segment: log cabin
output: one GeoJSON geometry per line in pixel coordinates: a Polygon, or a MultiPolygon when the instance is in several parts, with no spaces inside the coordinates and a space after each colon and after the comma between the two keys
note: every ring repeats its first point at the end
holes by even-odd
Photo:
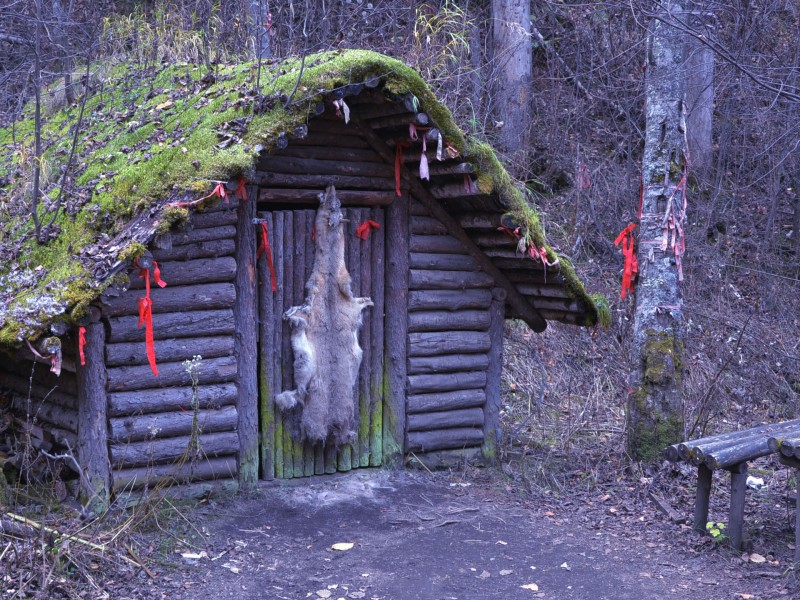
{"type": "MultiPolygon", "coordinates": [[[[78,146],[71,186],[59,181],[48,191],[53,224],[36,226],[22,207],[26,174],[5,167],[5,209],[12,215],[2,231],[19,242],[0,249],[11,257],[0,270],[0,393],[12,403],[19,427],[41,448],[74,454],[83,471],[84,497],[102,506],[111,496],[174,481],[195,490],[251,488],[261,480],[307,477],[416,460],[431,465],[495,456],[498,440],[504,319],[520,319],[538,333],[551,321],[589,327],[607,318],[603,298],[588,295],[567,258],[552,249],[526,192],[509,177],[491,147],[463,133],[417,72],[393,59],[367,51],[339,51],[278,63],[231,66],[206,74],[193,65],[163,65],[145,73],[132,69],[116,81],[116,93],[100,92],[87,101],[82,125],[73,106],[59,116],[92,141],[78,146]],[[354,439],[347,445],[305,442],[297,433],[297,414],[277,408],[275,394],[293,386],[293,348],[285,311],[303,303],[315,253],[315,220],[321,192],[333,185],[343,213],[344,259],[354,295],[372,299],[357,335],[363,354],[354,387],[354,439]]],[[[7,130],[0,130],[7,152],[15,149],[7,130]]],[[[66,155],[53,141],[52,160],[66,155]]]]}

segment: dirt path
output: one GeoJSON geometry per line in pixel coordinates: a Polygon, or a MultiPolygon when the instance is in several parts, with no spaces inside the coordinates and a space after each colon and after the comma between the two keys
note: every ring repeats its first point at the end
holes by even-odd
{"type": "Polygon", "coordinates": [[[524,501],[498,480],[466,481],[443,474],[369,471],[302,486],[266,487],[255,497],[221,502],[187,514],[196,529],[192,535],[177,534],[175,539],[191,540],[192,547],[178,543],[172,552],[180,568],[166,569],[131,593],[131,598],[144,591],[148,597],[178,599],[273,598],[277,599],[356,598],[391,600],[519,599],[634,600],[667,598],[699,600],[795,598],[780,561],[750,564],[725,550],[709,547],[708,542],[687,529],[668,522],[647,503],[635,511],[601,491],[593,501],[524,501]],[[352,549],[339,551],[331,549],[335,543],[353,544],[352,549]]]}

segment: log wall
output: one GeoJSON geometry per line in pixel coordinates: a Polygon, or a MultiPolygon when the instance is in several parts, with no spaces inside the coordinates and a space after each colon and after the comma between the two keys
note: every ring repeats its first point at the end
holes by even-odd
{"type": "Polygon", "coordinates": [[[157,240],[152,251],[167,287],[162,289],[151,281],[154,344],[159,376],[153,374],[147,360],[144,327],[138,327],[138,299],[144,295],[144,282],[137,269],[129,270],[129,287],[102,306],[103,322],[106,328],[105,362],[107,369],[109,457],[112,469],[112,487],[117,492],[168,481],[182,482],[237,478],[237,456],[240,448],[237,367],[235,352],[236,253],[237,211],[234,201],[230,206],[222,204],[206,212],[192,214],[188,227],[157,240]],[[193,397],[192,378],[183,363],[197,355],[202,357],[196,372],[196,393],[193,397]]]}
{"type": "Polygon", "coordinates": [[[445,225],[429,215],[422,205],[412,200],[410,222],[409,257],[408,342],[405,450],[426,461],[425,456],[436,456],[435,462],[441,462],[441,451],[461,453],[465,449],[476,449],[483,444],[487,387],[492,387],[486,376],[492,361],[492,339],[490,335],[493,278],[483,271],[461,242],[449,233],[445,225]]]}

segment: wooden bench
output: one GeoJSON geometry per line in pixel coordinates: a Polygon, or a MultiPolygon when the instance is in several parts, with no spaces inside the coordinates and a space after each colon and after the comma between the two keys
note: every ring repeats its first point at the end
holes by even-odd
{"type": "Polygon", "coordinates": [[[781,463],[798,470],[798,491],[795,550],[795,561],[800,563],[800,418],[780,423],[765,425],[744,430],[711,436],[670,446],[665,451],[665,458],[673,462],[684,461],[697,466],[697,487],[693,525],[694,530],[705,532],[707,522],[713,470],[726,469],[731,473],[731,492],[728,534],[732,547],[741,550],[743,533],[745,493],[747,488],[748,462],[773,453],[778,453],[781,463]]]}

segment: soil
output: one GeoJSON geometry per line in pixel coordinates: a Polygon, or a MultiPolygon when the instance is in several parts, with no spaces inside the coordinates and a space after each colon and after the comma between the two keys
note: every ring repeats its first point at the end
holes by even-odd
{"type": "MultiPolygon", "coordinates": [[[[660,513],[651,501],[637,500],[637,492],[626,482],[594,486],[559,497],[551,493],[522,493],[506,474],[488,469],[444,473],[368,470],[330,478],[266,485],[249,497],[208,501],[199,507],[183,510],[166,530],[152,533],[151,559],[158,555],[172,557],[140,578],[121,583],[113,598],[226,599],[256,598],[293,599],[341,598],[393,600],[529,599],[620,600],[630,599],[757,600],[800,597],[800,589],[790,566],[792,549],[785,536],[762,554],[738,554],[660,513]]],[[[692,507],[686,494],[672,499],[680,514],[690,515],[692,507]]]]}

